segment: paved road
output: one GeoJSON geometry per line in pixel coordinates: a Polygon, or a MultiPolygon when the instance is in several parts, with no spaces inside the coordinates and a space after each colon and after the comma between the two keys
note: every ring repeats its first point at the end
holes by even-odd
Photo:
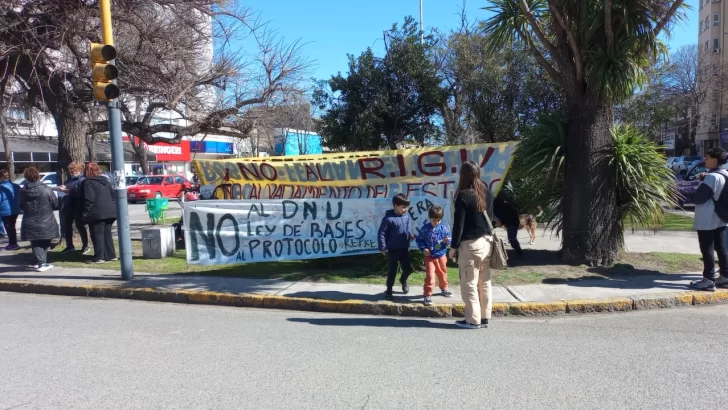
{"type": "Polygon", "coordinates": [[[439,408],[452,409],[721,409],[728,400],[725,341],[728,337],[728,306],[607,315],[544,319],[499,319],[488,330],[460,330],[449,321],[316,314],[312,313],[149,303],[0,293],[0,409],[149,409],[172,408],[217,409],[407,409],[439,408]]]}

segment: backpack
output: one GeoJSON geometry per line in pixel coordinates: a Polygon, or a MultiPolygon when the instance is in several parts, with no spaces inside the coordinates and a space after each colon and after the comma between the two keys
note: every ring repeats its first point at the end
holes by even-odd
{"type": "Polygon", "coordinates": [[[722,221],[728,223],[728,188],[728,176],[720,172],[713,172],[713,174],[717,174],[721,176],[724,180],[724,184],[720,194],[716,201],[713,196],[714,208],[715,213],[719,216],[722,221]]]}

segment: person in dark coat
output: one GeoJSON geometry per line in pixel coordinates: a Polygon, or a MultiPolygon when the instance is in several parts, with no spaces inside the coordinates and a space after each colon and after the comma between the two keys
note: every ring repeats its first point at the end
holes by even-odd
{"type": "Polygon", "coordinates": [[[8,170],[0,170],[0,216],[2,219],[2,223],[6,228],[7,235],[9,239],[9,243],[5,250],[10,251],[19,249],[17,241],[16,224],[17,218],[20,212],[19,201],[19,196],[20,186],[12,182],[8,170]]]}
{"type": "Polygon", "coordinates": [[[83,201],[81,213],[82,220],[89,225],[94,251],[94,257],[85,263],[101,263],[116,260],[114,244],[112,234],[112,226],[116,220],[115,202],[111,182],[102,173],[97,163],[90,162],[86,165],[85,172],[86,179],[81,184],[81,190],[83,201]]]}
{"type": "Polygon", "coordinates": [[[57,196],[50,187],[40,182],[40,173],[36,168],[30,167],[25,170],[24,174],[27,184],[20,192],[19,199],[19,205],[23,212],[21,227],[21,239],[30,241],[33,252],[36,259],[36,270],[43,272],[54,267],[47,262],[47,254],[52,240],[59,237],[59,227],[53,211],[58,209],[59,203],[57,196]]]}
{"type": "Polygon", "coordinates": [[[73,228],[74,222],[81,239],[82,245],[81,252],[85,255],[90,253],[90,249],[88,245],[88,235],[86,226],[81,217],[81,213],[83,205],[83,199],[81,191],[81,185],[85,178],[82,173],[83,169],[83,165],[77,162],[72,162],[68,167],[70,178],[65,182],[67,183],[59,188],[67,195],[63,197],[63,234],[66,241],[66,247],[61,253],[67,253],[76,251],[73,241],[73,228]]]}
{"type": "Polygon", "coordinates": [[[520,219],[516,207],[505,200],[502,195],[498,195],[494,201],[493,213],[498,220],[500,224],[506,228],[508,239],[517,256],[520,257],[524,255],[518,239],[518,232],[520,224],[520,219]]]}

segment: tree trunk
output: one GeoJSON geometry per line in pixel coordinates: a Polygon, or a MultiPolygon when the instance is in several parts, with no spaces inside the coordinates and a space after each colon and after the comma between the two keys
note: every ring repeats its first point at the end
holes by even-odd
{"type": "Polygon", "coordinates": [[[6,157],[7,165],[7,169],[12,179],[14,179],[15,172],[14,169],[14,162],[12,156],[12,151],[10,147],[7,129],[7,124],[5,116],[4,108],[3,110],[0,110],[0,135],[2,139],[4,150],[6,157]]]}
{"type": "Polygon", "coordinates": [[[137,143],[136,138],[130,136],[129,141],[135,153],[135,156],[141,167],[144,175],[149,175],[149,165],[148,160],[144,146],[142,142],[137,143]]]}
{"type": "Polygon", "coordinates": [[[611,131],[614,118],[614,110],[611,105],[598,102],[591,102],[584,99],[577,99],[569,104],[567,134],[565,146],[566,157],[563,205],[563,258],[565,262],[573,264],[584,264],[592,266],[613,264],[623,242],[623,238],[618,216],[615,174],[615,167],[609,163],[613,152],[613,142],[611,131]]]}
{"type": "Polygon", "coordinates": [[[84,163],[85,158],[84,149],[87,135],[89,131],[88,122],[86,119],[86,113],[80,108],[71,103],[63,102],[58,102],[57,111],[52,113],[54,118],[59,135],[58,160],[59,169],[58,172],[61,182],[67,180],[68,175],[67,170],[68,165],[74,161],[84,163]]]}
{"type": "Polygon", "coordinates": [[[96,152],[95,139],[96,141],[95,135],[91,134],[86,138],[86,142],[88,153],[89,161],[91,162],[95,162],[96,160],[96,152]]]}

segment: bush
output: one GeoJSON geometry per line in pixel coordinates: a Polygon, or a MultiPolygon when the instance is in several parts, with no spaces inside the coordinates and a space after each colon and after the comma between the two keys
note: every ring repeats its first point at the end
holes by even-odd
{"type": "MultiPolygon", "coordinates": [[[[670,172],[664,165],[664,158],[658,151],[657,145],[643,136],[635,127],[628,125],[615,125],[612,132],[614,141],[613,153],[611,161],[615,168],[620,222],[621,226],[655,226],[660,224],[664,217],[664,206],[675,207],[679,196],[675,181],[670,172]]],[[[563,175],[565,163],[564,144],[567,126],[563,116],[540,117],[537,126],[526,132],[516,151],[508,188],[519,206],[532,213],[531,209],[540,204],[544,209],[543,219],[556,233],[561,233],[563,214],[562,200],[563,196],[563,175]]]]}

